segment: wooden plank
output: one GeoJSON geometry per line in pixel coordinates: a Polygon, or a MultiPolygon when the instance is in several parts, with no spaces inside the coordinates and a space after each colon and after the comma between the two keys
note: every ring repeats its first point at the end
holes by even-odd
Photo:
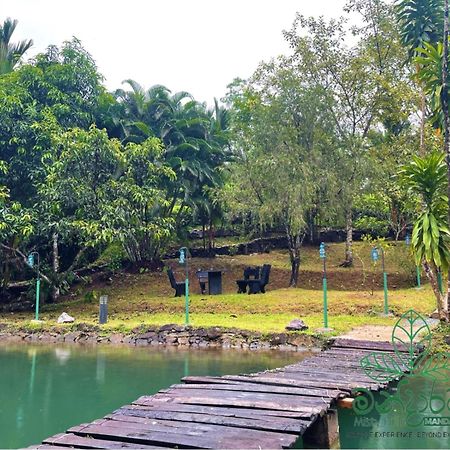
{"type": "Polygon", "coordinates": [[[337,381],[314,380],[308,379],[302,379],[291,377],[286,374],[280,373],[266,373],[263,375],[253,377],[245,376],[228,376],[218,379],[214,377],[197,377],[196,380],[201,380],[205,383],[216,383],[216,379],[220,385],[227,381],[230,382],[242,381],[248,383],[262,384],[297,387],[335,390],[336,389],[346,392],[351,392],[352,388],[359,387],[357,383],[353,383],[337,381]]]}
{"type": "Polygon", "coordinates": [[[285,372],[288,375],[294,374],[295,376],[299,376],[304,377],[307,379],[315,379],[326,380],[331,381],[336,380],[337,376],[342,381],[362,383],[369,383],[371,384],[376,383],[373,379],[361,372],[355,371],[342,371],[338,374],[334,374],[327,372],[319,370],[315,367],[307,367],[296,370],[289,370],[285,372]]]}
{"type": "Polygon", "coordinates": [[[185,413],[194,413],[224,417],[257,418],[265,419],[275,416],[280,417],[300,419],[309,421],[310,415],[301,412],[283,411],[261,410],[233,407],[228,408],[226,407],[214,406],[196,405],[176,403],[159,402],[159,401],[152,402],[149,400],[148,402],[137,404],[128,405],[123,408],[147,411],[163,411],[185,413]]]}
{"type": "Polygon", "coordinates": [[[137,427],[122,423],[118,425],[112,421],[108,421],[108,424],[92,424],[85,427],[74,427],[71,431],[80,435],[88,435],[96,437],[120,439],[126,442],[142,444],[160,445],[167,447],[179,446],[187,448],[287,448],[293,445],[297,439],[295,435],[243,429],[227,427],[218,427],[222,431],[207,431],[201,432],[195,426],[195,431],[188,428],[178,429],[168,432],[155,431],[141,426],[137,427]]]}
{"type": "Polygon", "coordinates": [[[72,434],[62,433],[46,439],[42,442],[45,444],[62,447],[70,447],[84,449],[117,449],[126,448],[137,449],[141,448],[152,449],[160,449],[163,447],[141,444],[136,444],[123,442],[112,440],[95,439],[90,437],[76,436],[78,435],[72,434]]]}
{"type": "Polygon", "coordinates": [[[283,432],[299,434],[303,434],[310,423],[309,421],[279,417],[275,418],[274,417],[262,419],[258,417],[250,418],[222,417],[202,414],[182,413],[178,413],[159,411],[145,411],[121,409],[115,414],[105,417],[109,419],[119,421],[131,421],[139,419],[157,419],[165,421],[170,421],[187,422],[191,428],[193,423],[219,425],[230,427],[246,428],[257,430],[277,432],[283,432]]]}
{"type": "Polygon", "coordinates": [[[286,378],[305,381],[313,381],[317,383],[328,383],[330,386],[334,384],[341,387],[341,383],[346,383],[342,386],[355,387],[359,387],[368,386],[376,388],[379,387],[379,383],[364,375],[357,374],[353,377],[346,376],[334,375],[335,379],[333,380],[333,375],[326,376],[321,373],[295,371],[290,371],[282,374],[278,374],[276,378],[286,378]],[[339,379],[339,382],[335,380],[339,379]]]}
{"type": "Polygon", "coordinates": [[[219,396],[203,395],[187,397],[172,397],[166,394],[164,399],[158,398],[160,400],[168,402],[206,405],[232,407],[239,407],[260,409],[281,410],[309,413],[311,416],[323,413],[327,406],[326,404],[319,406],[308,406],[302,405],[296,402],[279,400],[275,398],[259,399],[252,398],[252,396],[244,397],[246,396],[236,396],[232,397],[228,396],[219,396]]]}
{"type": "MultiPolygon", "coordinates": [[[[364,341],[360,340],[346,339],[342,339],[338,338],[332,343],[332,348],[339,348],[337,347],[346,348],[358,349],[371,350],[378,350],[393,351],[394,349],[393,345],[389,342],[364,341]]],[[[404,352],[408,352],[408,347],[404,345],[400,344],[396,349],[404,352]]]]}
{"type": "Polygon", "coordinates": [[[234,382],[236,383],[220,384],[215,385],[211,384],[188,384],[172,385],[170,389],[180,389],[187,390],[195,389],[218,390],[250,392],[275,393],[308,397],[335,398],[345,395],[344,392],[337,390],[319,389],[305,388],[289,387],[269,385],[260,385],[252,383],[234,382]]]}
{"type": "Polygon", "coordinates": [[[332,398],[311,397],[303,396],[300,397],[287,394],[283,394],[262,392],[251,392],[239,390],[199,389],[193,387],[189,389],[169,389],[161,392],[156,395],[163,395],[175,398],[187,398],[192,397],[207,396],[211,398],[227,398],[231,400],[234,399],[248,399],[266,401],[271,401],[295,404],[301,403],[303,405],[319,406],[328,405],[329,407],[332,398]]]}

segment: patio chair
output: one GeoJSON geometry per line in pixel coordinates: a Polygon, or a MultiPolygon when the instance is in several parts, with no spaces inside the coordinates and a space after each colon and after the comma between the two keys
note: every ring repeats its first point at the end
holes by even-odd
{"type": "Polygon", "coordinates": [[[171,286],[175,291],[175,297],[179,297],[183,295],[185,295],[185,283],[183,282],[177,282],[174,275],[172,268],[168,268],[167,272],[168,276],[171,286]]]}
{"type": "Polygon", "coordinates": [[[238,288],[238,293],[246,293],[249,279],[252,277],[255,279],[259,278],[260,271],[260,267],[247,267],[244,271],[243,278],[245,279],[241,280],[236,280],[236,281],[238,288]]]}
{"type": "Polygon", "coordinates": [[[265,293],[265,286],[269,283],[269,279],[271,267],[271,265],[263,264],[261,272],[261,277],[258,279],[250,279],[247,281],[249,290],[248,289],[248,294],[265,293]]]}

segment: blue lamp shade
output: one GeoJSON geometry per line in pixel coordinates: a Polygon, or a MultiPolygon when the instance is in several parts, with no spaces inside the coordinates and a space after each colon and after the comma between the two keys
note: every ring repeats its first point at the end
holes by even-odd
{"type": "Polygon", "coordinates": [[[377,248],[373,248],[371,252],[371,257],[373,262],[377,262],[379,258],[379,253],[377,248]]]}
{"type": "Polygon", "coordinates": [[[406,234],[405,241],[406,245],[408,245],[408,247],[411,243],[411,236],[408,234],[406,234]]]}
{"type": "Polygon", "coordinates": [[[319,250],[320,258],[326,258],[326,255],[325,244],[323,241],[320,245],[320,246],[319,250]]]}
{"type": "Polygon", "coordinates": [[[179,262],[180,264],[184,264],[185,263],[186,255],[186,250],[187,249],[184,248],[180,249],[180,253],[179,262]]]}
{"type": "Polygon", "coordinates": [[[33,254],[29,254],[27,259],[28,265],[32,268],[34,265],[34,256],[33,254]]]}

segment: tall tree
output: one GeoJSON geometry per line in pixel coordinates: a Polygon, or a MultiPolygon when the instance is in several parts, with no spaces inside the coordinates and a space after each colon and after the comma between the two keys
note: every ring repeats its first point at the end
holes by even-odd
{"type": "Polygon", "coordinates": [[[405,58],[404,51],[399,42],[399,37],[392,22],[392,6],[380,0],[371,0],[367,1],[351,0],[348,5],[349,11],[355,11],[363,17],[365,25],[352,31],[359,37],[358,44],[351,47],[345,44],[347,33],[344,19],[333,20],[328,23],[323,19],[306,18],[298,15],[291,30],[284,34],[294,52],[292,59],[299,71],[308,74],[310,82],[321,87],[320,100],[325,104],[334,120],[338,139],[336,150],[340,155],[339,160],[341,185],[339,191],[347,233],[345,257],[344,266],[351,266],[353,262],[352,240],[353,232],[353,199],[358,192],[369,169],[367,157],[368,134],[377,125],[382,126],[379,115],[386,105],[389,91],[405,82],[405,75],[402,71],[402,62],[405,58]]]}
{"type": "Polygon", "coordinates": [[[0,75],[7,73],[12,71],[26,52],[33,46],[33,40],[23,40],[12,44],[11,39],[17,25],[19,21],[7,18],[0,27],[0,75]]]}
{"type": "Polygon", "coordinates": [[[300,79],[287,60],[282,59],[274,63],[263,64],[249,82],[233,86],[228,99],[232,104],[232,132],[234,136],[232,144],[235,154],[235,160],[231,167],[231,174],[223,194],[232,215],[246,220],[250,215],[254,224],[261,229],[273,227],[283,230],[287,240],[291,269],[290,286],[294,287],[298,285],[302,246],[307,233],[311,214],[332,212],[334,202],[327,202],[329,192],[333,190],[333,165],[337,162],[332,151],[333,145],[330,139],[334,125],[323,103],[317,101],[318,93],[315,88],[309,86],[306,75],[300,79]]]}
{"type": "MultiPolygon", "coordinates": [[[[424,48],[426,44],[434,45],[440,41],[442,36],[443,22],[443,0],[398,0],[396,3],[396,11],[401,30],[401,37],[403,45],[407,48],[410,61],[420,54],[420,49],[424,48]]],[[[421,113],[420,144],[421,154],[423,155],[425,151],[425,133],[426,111],[426,99],[424,87],[419,80],[421,95],[421,113]]],[[[421,66],[416,60],[416,74],[420,72],[421,66]]]]}

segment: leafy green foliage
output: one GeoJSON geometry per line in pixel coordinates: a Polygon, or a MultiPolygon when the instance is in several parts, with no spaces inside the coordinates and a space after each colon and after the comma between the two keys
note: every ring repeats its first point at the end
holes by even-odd
{"type": "Polygon", "coordinates": [[[17,43],[12,43],[11,38],[14,32],[18,22],[9,18],[7,18],[0,26],[0,75],[11,72],[23,56],[33,44],[33,40],[23,40],[17,43]]]}
{"type": "Polygon", "coordinates": [[[410,58],[414,57],[427,44],[435,44],[442,39],[443,34],[444,0],[396,0],[396,9],[397,16],[401,29],[401,36],[402,42],[408,49],[410,58]]]}
{"type": "Polygon", "coordinates": [[[449,247],[450,241],[450,233],[447,223],[447,199],[446,194],[447,172],[445,161],[445,154],[435,152],[422,158],[413,156],[412,162],[401,169],[400,174],[406,187],[414,193],[419,195],[423,203],[423,207],[415,223],[412,236],[412,246],[417,264],[420,265],[424,260],[432,263],[444,270],[448,268],[450,257],[449,247]]]}
{"type": "Polygon", "coordinates": [[[432,119],[433,124],[443,130],[443,122],[442,99],[443,93],[442,76],[443,47],[442,43],[438,43],[435,45],[424,43],[423,48],[417,49],[418,56],[414,58],[415,62],[420,65],[420,69],[417,75],[417,79],[423,83],[426,92],[429,96],[430,100],[430,106],[433,114],[432,119]]]}

